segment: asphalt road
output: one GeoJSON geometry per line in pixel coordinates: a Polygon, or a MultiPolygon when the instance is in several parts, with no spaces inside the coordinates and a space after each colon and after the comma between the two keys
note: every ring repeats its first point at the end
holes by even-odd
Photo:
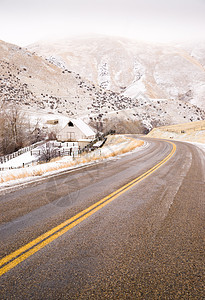
{"type": "Polygon", "coordinates": [[[205,299],[204,288],[204,223],[205,181],[205,154],[193,145],[186,143],[174,142],[176,150],[173,154],[173,145],[165,141],[149,140],[149,146],[131,154],[79,170],[53,177],[38,183],[30,184],[15,191],[0,195],[0,203],[1,221],[0,226],[1,248],[1,258],[7,257],[9,261],[2,265],[5,271],[0,278],[1,288],[0,299],[205,299]],[[43,246],[38,237],[52,229],[56,229],[45,241],[43,246]],[[72,220],[71,225],[60,228],[58,226],[67,220],[72,220]],[[95,205],[108,196],[108,203],[95,205]],[[30,249],[17,250],[29,243],[30,249]],[[132,187],[128,184],[137,178],[132,187]],[[73,222],[72,217],[77,215],[76,219],[73,222]],[[111,194],[117,190],[119,194],[111,194]],[[34,239],[36,244],[31,246],[34,239]],[[90,207],[89,213],[85,210],[90,207]],[[118,190],[124,186],[123,190],[118,190]]]}

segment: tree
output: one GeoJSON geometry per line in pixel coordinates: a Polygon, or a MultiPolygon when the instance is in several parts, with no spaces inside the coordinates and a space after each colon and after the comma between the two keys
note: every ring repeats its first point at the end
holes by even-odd
{"type": "Polygon", "coordinates": [[[34,125],[31,125],[29,120],[23,114],[16,105],[9,106],[1,103],[0,112],[0,155],[5,155],[16,151],[23,147],[30,145],[36,142],[41,140],[45,137],[45,133],[40,129],[38,122],[34,125]]]}
{"type": "Polygon", "coordinates": [[[0,149],[2,154],[7,154],[16,151],[24,146],[26,139],[27,134],[28,124],[27,120],[23,116],[17,108],[16,106],[9,107],[5,108],[5,106],[2,106],[0,115],[1,125],[0,129],[1,149],[0,149]]]}
{"type": "MultiPolygon", "coordinates": [[[[140,120],[130,120],[115,118],[111,118],[113,119],[104,119],[100,124],[101,128],[101,132],[106,133],[112,131],[113,131],[117,134],[143,134],[147,132],[147,130],[140,120]]],[[[99,122],[97,121],[91,120],[89,124],[91,126],[96,129],[99,129],[99,122]]]]}
{"type": "Polygon", "coordinates": [[[40,150],[40,155],[38,160],[41,162],[49,162],[50,160],[59,156],[59,151],[56,147],[55,148],[51,142],[48,142],[42,146],[40,150]]]}

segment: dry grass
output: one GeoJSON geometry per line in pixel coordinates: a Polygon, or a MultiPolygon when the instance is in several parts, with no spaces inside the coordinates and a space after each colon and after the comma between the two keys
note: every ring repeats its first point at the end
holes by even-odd
{"type": "MultiPolygon", "coordinates": [[[[44,167],[46,164],[46,168],[42,169],[39,164],[38,166],[39,168],[32,170],[27,169],[27,170],[23,169],[17,174],[12,174],[4,175],[6,176],[0,178],[0,183],[8,182],[9,181],[14,180],[21,179],[33,176],[40,176],[46,173],[59,170],[68,168],[73,167],[78,165],[96,161],[98,160],[102,160],[132,151],[133,150],[138,147],[142,146],[144,142],[142,141],[138,141],[134,139],[126,137],[120,136],[110,136],[112,137],[108,137],[108,139],[106,143],[106,146],[110,146],[125,143],[121,149],[114,151],[110,148],[110,153],[109,153],[105,155],[98,155],[95,153],[89,153],[75,159],[75,160],[68,162],[60,163],[57,165],[52,165],[54,166],[48,165],[51,163],[44,164],[44,167]]],[[[60,158],[55,159],[51,162],[55,162],[60,160],[60,158]]]]}
{"type": "Polygon", "coordinates": [[[106,145],[115,145],[120,143],[127,142],[127,138],[121,135],[117,136],[119,135],[111,135],[113,136],[108,136],[106,143],[106,145]]]}
{"type": "Polygon", "coordinates": [[[198,122],[193,122],[181,124],[166,126],[155,128],[147,135],[150,137],[157,138],[172,139],[182,141],[188,141],[192,142],[205,143],[205,121],[196,121],[198,122]]]}
{"type": "MultiPolygon", "coordinates": [[[[198,131],[203,130],[205,130],[205,122],[204,120],[202,121],[192,122],[180,124],[178,124],[166,126],[157,127],[157,129],[159,129],[163,131],[179,133],[181,133],[181,131],[190,132],[198,131]]],[[[152,132],[152,130],[149,134],[150,137],[152,132]]]]}
{"type": "Polygon", "coordinates": [[[132,141],[126,146],[119,150],[111,152],[111,153],[106,155],[102,157],[103,159],[116,156],[122,154],[132,151],[137,147],[139,147],[143,145],[145,143],[142,141],[138,141],[134,140],[132,141]]]}
{"type": "Polygon", "coordinates": [[[57,162],[62,158],[60,157],[56,157],[54,158],[53,158],[49,161],[52,162],[57,162]]]}
{"type": "Polygon", "coordinates": [[[28,173],[30,172],[25,171],[25,172],[18,174],[10,174],[6,175],[2,178],[1,176],[0,181],[0,183],[6,182],[8,181],[20,179],[30,177],[28,176],[32,176],[28,173]]]}

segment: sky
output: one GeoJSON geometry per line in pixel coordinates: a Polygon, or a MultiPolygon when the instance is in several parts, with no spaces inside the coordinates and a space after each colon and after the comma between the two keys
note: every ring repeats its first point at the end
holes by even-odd
{"type": "Polygon", "coordinates": [[[20,46],[26,46],[40,40],[67,38],[75,36],[82,36],[94,34],[99,34],[124,37],[140,40],[165,43],[176,41],[204,40],[205,30],[205,0],[0,0],[0,40],[16,44],[20,46]]]}

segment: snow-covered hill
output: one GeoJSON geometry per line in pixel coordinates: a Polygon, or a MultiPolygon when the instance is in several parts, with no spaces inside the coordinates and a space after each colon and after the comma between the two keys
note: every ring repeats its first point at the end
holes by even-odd
{"type": "MultiPolygon", "coordinates": [[[[83,114],[99,112],[99,108],[96,104],[96,101],[100,101],[102,107],[106,101],[110,99],[115,102],[118,109],[120,109],[120,105],[124,103],[124,99],[127,100],[125,96],[121,96],[110,91],[106,91],[93,83],[83,78],[80,74],[65,68],[64,62],[51,57],[48,59],[43,58],[23,48],[0,41],[0,100],[8,103],[15,102],[20,106],[35,111],[36,113],[45,111],[52,113],[62,113],[71,116],[78,116],[83,114]]],[[[129,107],[133,107],[131,101],[129,107]]]]}
{"type": "Polygon", "coordinates": [[[205,151],[205,121],[200,121],[196,122],[179,124],[155,128],[148,134],[149,137],[162,138],[167,139],[171,139],[183,141],[188,141],[190,142],[201,143],[197,145],[205,151]]]}
{"type": "Polygon", "coordinates": [[[0,72],[1,76],[0,87],[0,97],[2,101],[13,102],[17,103],[19,105],[35,111],[44,110],[48,112],[57,112],[72,115],[78,114],[80,111],[84,113],[87,106],[92,100],[95,94],[99,89],[89,82],[80,77],[80,75],[66,69],[62,71],[61,66],[56,66],[55,61],[48,61],[20,47],[6,43],[0,41],[0,72]]]}
{"type": "MultiPolygon", "coordinates": [[[[180,45],[148,44],[122,38],[117,38],[98,36],[97,37],[81,38],[48,42],[41,42],[28,46],[29,49],[47,58],[54,57],[59,61],[63,61],[67,68],[76,72],[80,72],[82,76],[104,88],[117,92],[122,92],[131,85],[137,86],[137,94],[142,91],[147,96],[151,98],[170,98],[184,100],[205,109],[205,43],[180,45]]],[[[126,95],[131,95],[126,90],[126,95]]]]}
{"type": "MultiPolygon", "coordinates": [[[[48,58],[42,57],[26,49],[0,41],[0,103],[12,104],[16,104],[29,116],[35,115],[37,118],[48,114],[56,119],[56,114],[67,116],[83,117],[86,120],[98,121],[113,118],[142,121],[145,126],[150,129],[154,126],[159,125],[166,125],[201,120],[205,119],[205,112],[197,106],[185,102],[181,100],[185,100],[182,94],[180,100],[167,98],[167,94],[162,92],[155,82],[147,84],[147,78],[151,78],[145,66],[142,62],[138,63],[143,55],[135,58],[134,68],[131,67],[132,55],[132,51],[130,50],[130,59],[124,51],[124,57],[120,59],[121,67],[119,67],[119,57],[115,54],[119,49],[114,47],[121,43],[122,49],[125,48],[119,40],[116,45],[111,42],[105,47],[108,52],[107,56],[103,54],[105,50],[101,49],[102,58],[99,53],[95,58],[95,54],[98,49],[98,44],[96,41],[96,47],[92,49],[91,53],[90,62],[87,67],[85,64],[83,51],[81,57],[78,51],[75,52],[76,57],[66,52],[69,58],[69,61],[62,57],[52,54],[48,58]],[[99,82],[101,86],[83,77],[85,76],[97,82],[99,82]],[[118,92],[112,90],[114,79],[115,78],[115,88],[118,92]],[[80,72],[73,70],[74,63],[80,72]],[[145,96],[152,91],[153,97],[145,96]],[[81,68],[79,61],[83,62],[81,68]],[[96,80],[92,75],[96,74],[96,80]],[[124,85],[119,87],[119,83],[124,85]],[[159,93],[161,97],[157,97],[159,93]]],[[[81,44],[81,49],[88,53],[91,46],[88,43],[87,46],[81,44]]],[[[191,98],[191,92],[187,92],[186,96],[191,98]]],[[[158,68],[150,63],[153,69],[158,68]]]]}

